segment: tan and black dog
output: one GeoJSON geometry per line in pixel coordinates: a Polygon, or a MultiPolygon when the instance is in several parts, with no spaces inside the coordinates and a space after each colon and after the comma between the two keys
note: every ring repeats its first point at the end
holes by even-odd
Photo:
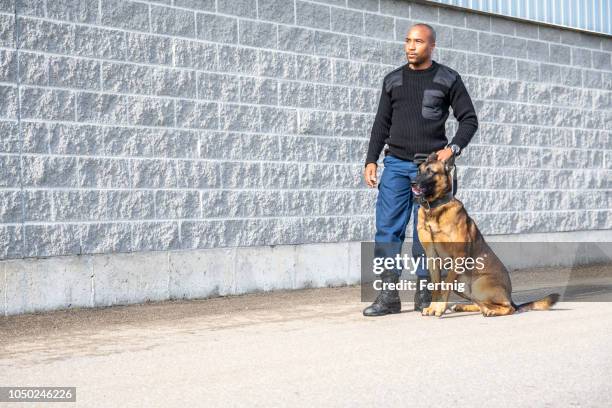
{"type": "MultiPolygon", "coordinates": [[[[457,304],[451,309],[455,311],[479,311],[485,316],[500,316],[528,310],[547,310],[559,300],[559,294],[552,294],[535,301],[517,305],[511,299],[512,288],[508,271],[488,245],[474,222],[469,216],[462,203],[452,196],[452,170],[454,166],[454,156],[444,162],[438,161],[434,152],[419,167],[419,173],[412,184],[412,190],[416,200],[421,206],[418,212],[418,236],[428,258],[480,259],[480,268],[464,269],[461,273],[451,268],[445,281],[448,285],[454,282],[463,283],[464,292],[453,290],[461,297],[470,300],[473,304],[457,304]]],[[[449,290],[433,290],[431,305],[421,312],[426,316],[442,316],[447,309],[449,290]]],[[[437,284],[441,282],[440,268],[433,264],[429,268],[432,283],[437,284]]]]}

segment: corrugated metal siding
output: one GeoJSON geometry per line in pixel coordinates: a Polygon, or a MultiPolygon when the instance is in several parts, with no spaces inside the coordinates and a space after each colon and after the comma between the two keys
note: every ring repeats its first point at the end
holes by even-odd
{"type": "Polygon", "coordinates": [[[433,2],[451,5],[520,18],[560,25],[602,33],[612,35],[612,0],[428,0],[433,2]]]}

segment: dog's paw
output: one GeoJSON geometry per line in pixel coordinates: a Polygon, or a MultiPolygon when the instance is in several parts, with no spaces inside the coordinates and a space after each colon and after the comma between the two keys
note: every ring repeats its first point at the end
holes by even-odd
{"type": "Polygon", "coordinates": [[[432,302],[429,307],[424,308],[422,312],[423,317],[424,316],[435,316],[439,317],[443,315],[446,309],[446,304],[441,302],[432,302]]]}

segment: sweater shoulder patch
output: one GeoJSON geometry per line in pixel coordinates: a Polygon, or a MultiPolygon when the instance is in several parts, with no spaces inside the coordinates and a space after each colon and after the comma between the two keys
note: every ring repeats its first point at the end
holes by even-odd
{"type": "Polygon", "coordinates": [[[457,78],[458,73],[450,68],[443,65],[440,65],[432,82],[440,84],[448,88],[452,88],[451,87],[457,78]]]}
{"type": "Polygon", "coordinates": [[[385,89],[388,94],[392,89],[393,88],[397,86],[402,86],[403,82],[403,78],[402,71],[401,67],[400,67],[387,75],[384,80],[385,89]]]}

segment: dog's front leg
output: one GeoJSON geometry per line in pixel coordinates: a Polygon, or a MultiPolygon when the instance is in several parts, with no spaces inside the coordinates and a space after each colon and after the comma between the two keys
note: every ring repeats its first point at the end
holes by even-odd
{"type": "MultiPolygon", "coordinates": [[[[452,270],[448,272],[445,282],[447,284],[445,288],[437,288],[432,294],[432,301],[429,307],[423,309],[422,314],[426,316],[432,316],[441,317],[445,312],[448,305],[448,299],[450,292],[449,285],[455,281],[457,274],[452,270]]],[[[431,271],[432,279],[430,279],[438,285],[440,281],[440,271],[438,268],[436,272],[437,276],[437,280],[435,282],[433,276],[435,272],[431,271]]]]}

